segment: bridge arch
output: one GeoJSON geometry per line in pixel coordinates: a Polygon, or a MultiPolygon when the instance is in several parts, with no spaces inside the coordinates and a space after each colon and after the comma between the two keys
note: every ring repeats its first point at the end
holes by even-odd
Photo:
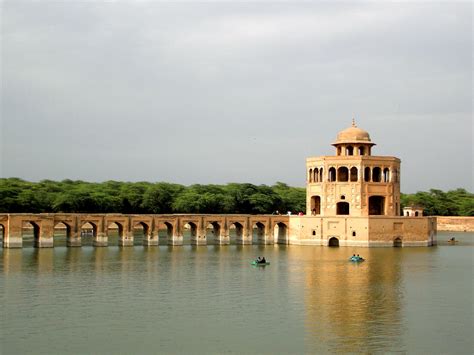
{"type": "Polygon", "coordinates": [[[174,228],[175,230],[173,223],[169,221],[162,221],[157,223],[157,232],[159,240],[159,244],[171,244],[174,233],[174,228]]]}
{"type": "Polygon", "coordinates": [[[86,221],[81,222],[79,229],[79,237],[81,240],[81,244],[84,245],[93,245],[94,240],[97,238],[98,232],[98,224],[95,222],[86,220],[86,221]]]}
{"type": "Polygon", "coordinates": [[[187,220],[189,221],[183,221],[181,230],[183,239],[183,245],[186,244],[193,244],[193,243],[198,237],[198,226],[197,222],[187,220]]]}
{"type": "Polygon", "coordinates": [[[153,239],[154,235],[150,235],[150,227],[146,222],[142,221],[139,221],[133,224],[132,232],[133,234],[134,245],[143,245],[145,239],[149,236],[150,239],[153,239]]]}
{"type": "Polygon", "coordinates": [[[238,244],[242,243],[243,239],[244,229],[244,225],[239,222],[235,221],[236,222],[231,222],[229,225],[229,239],[231,244],[238,244]]]}
{"type": "Polygon", "coordinates": [[[265,242],[265,229],[266,229],[265,225],[261,222],[257,222],[252,225],[252,244],[264,244],[265,242]]]}
{"type": "Polygon", "coordinates": [[[221,226],[219,222],[217,221],[208,221],[205,230],[206,240],[207,244],[219,244],[219,241],[221,233],[221,226]]]}
{"type": "Polygon", "coordinates": [[[54,226],[53,233],[53,244],[54,246],[63,245],[61,246],[67,245],[67,241],[71,238],[71,231],[72,229],[68,222],[62,221],[57,221],[54,226]]]}
{"type": "Polygon", "coordinates": [[[34,245],[32,246],[38,247],[40,242],[39,237],[40,239],[40,225],[38,224],[34,221],[27,220],[22,222],[21,235],[23,243],[23,246],[34,245]]]}
{"type": "Polygon", "coordinates": [[[277,244],[289,244],[288,229],[288,225],[283,222],[276,222],[274,228],[274,239],[277,244]]]}
{"type": "Polygon", "coordinates": [[[106,234],[109,245],[118,245],[121,238],[123,238],[124,234],[124,227],[121,222],[111,220],[107,222],[106,230],[106,234]]]}

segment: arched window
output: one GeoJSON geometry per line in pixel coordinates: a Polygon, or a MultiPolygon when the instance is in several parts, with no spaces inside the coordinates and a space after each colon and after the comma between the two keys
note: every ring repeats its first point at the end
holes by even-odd
{"type": "Polygon", "coordinates": [[[350,181],[353,182],[357,182],[358,180],[358,169],[356,167],[352,167],[350,171],[350,181]]]}
{"type": "Polygon", "coordinates": [[[366,167],[364,170],[364,181],[366,182],[370,182],[371,180],[371,171],[370,167],[366,167]]]}
{"type": "Polygon", "coordinates": [[[365,154],[365,150],[363,146],[361,146],[359,148],[358,147],[359,155],[363,155],[365,154]]]}
{"type": "Polygon", "coordinates": [[[340,156],[341,154],[341,148],[339,145],[337,148],[337,156],[340,156]]]}
{"type": "Polygon", "coordinates": [[[354,151],[354,150],[353,146],[347,146],[346,149],[346,155],[351,156],[353,155],[354,151]]]}
{"type": "Polygon", "coordinates": [[[318,168],[315,168],[313,172],[313,182],[318,182],[318,177],[319,171],[318,173],[318,168]]]}
{"type": "Polygon", "coordinates": [[[313,182],[313,171],[311,168],[309,171],[309,175],[308,179],[309,183],[313,182]]]}
{"type": "Polygon", "coordinates": [[[336,181],[336,169],[333,167],[332,166],[329,170],[328,179],[329,182],[333,182],[336,181]]]}
{"type": "Polygon", "coordinates": [[[337,181],[342,182],[347,182],[349,179],[349,172],[347,167],[339,167],[337,171],[337,181]]]}
{"type": "Polygon", "coordinates": [[[323,168],[320,168],[319,173],[319,181],[322,182],[323,182],[323,168]]]}
{"type": "Polygon", "coordinates": [[[381,182],[381,168],[379,167],[374,167],[372,173],[372,181],[375,182],[381,182]]]}
{"type": "Polygon", "coordinates": [[[388,168],[384,168],[383,173],[383,181],[385,182],[389,182],[390,175],[389,170],[388,168]]]}

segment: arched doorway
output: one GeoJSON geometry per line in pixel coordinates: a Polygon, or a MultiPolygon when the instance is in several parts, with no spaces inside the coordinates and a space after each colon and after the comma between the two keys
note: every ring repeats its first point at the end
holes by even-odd
{"type": "Polygon", "coordinates": [[[380,167],[374,167],[372,173],[372,181],[375,182],[381,182],[382,176],[382,172],[380,167]]]}
{"type": "Polygon", "coordinates": [[[314,215],[320,215],[321,213],[321,197],[319,196],[312,196],[311,199],[311,214],[314,215]]]}
{"type": "Polygon", "coordinates": [[[356,167],[352,167],[350,170],[350,181],[353,182],[357,182],[358,180],[358,169],[356,167]]]}
{"type": "Polygon", "coordinates": [[[369,215],[384,215],[385,213],[385,197],[381,196],[370,196],[369,199],[369,215]]]}
{"type": "Polygon", "coordinates": [[[338,202],[336,206],[337,207],[337,211],[336,214],[339,215],[349,215],[350,211],[350,206],[348,202],[338,202]]]}
{"type": "Polygon", "coordinates": [[[329,182],[333,182],[336,181],[336,169],[333,167],[331,167],[328,172],[328,180],[329,182]]]}
{"type": "Polygon", "coordinates": [[[339,167],[337,171],[337,181],[340,182],[347,182],[349,179],[349,171],[347,167],[339,167]]]}
{"type": "Polygon", "coordinates": [[[286,224],[282,222],[280,222],[275,224],[274,231],[274,240],[275,240],[277,244],[289,244],[288,232],[288,228],[286,224]]]}
{"type": "Polygon", "coordinates": [[[402,241],[400,237],[398,237],[394,239],[393,243],[393,247],[402,247],[402,241]]]}
{"type": "Polygon", "coordinates": [[[370,167],[365,167],[364,172],[364,181],[366,182],[370,182],[371,180],[371,171],[370,167]]]}
{"type": "Polygon", "coordinates": [[[319,169],[317,168],[315,168],[313,172],[313,182],[319,182],[319,169]]]}
{"type": "Polygon", "coordinates": [[[331,237],[328,242],[328,246],[331,247],[339,247],[339,242],[338,238],[334,237],[331,237]]]}

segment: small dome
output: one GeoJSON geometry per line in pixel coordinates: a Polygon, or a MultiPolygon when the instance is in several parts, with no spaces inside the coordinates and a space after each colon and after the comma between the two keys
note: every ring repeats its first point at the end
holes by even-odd
{"type": "Polygon", "coordinates": [[[366,131],[357,127],[353,120],[352,126],[339,132],[337,136],[336,142],[332,145],[347,143],[364,143],[374,145],[371,141],[369,133],[366,131]]]}

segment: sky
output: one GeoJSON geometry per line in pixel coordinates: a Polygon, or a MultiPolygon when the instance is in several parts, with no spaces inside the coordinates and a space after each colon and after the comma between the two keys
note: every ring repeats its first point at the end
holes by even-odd
{"type": "Polygon", "coordinates": [[[1,2],[0,177],[18,177],[29,181],[69,179],[91,181],[163,181],[184,184],[221,184],[236,182],[271,185],[278,181],[294,186],[305,186],[306,157],[335,154],[332,144],[338,132],[350,126],[353,117],[359,127],[368,131],[376,145],[372,154],[394,156],[401,158],[401,191],[407,193],[436,188],[446,190],[462,187],[473,192],[473,42],[473,6],[471,2],[388,2],[319,2],[225,1],[221,2],[101,1],[15,1],[1,2]]]}

